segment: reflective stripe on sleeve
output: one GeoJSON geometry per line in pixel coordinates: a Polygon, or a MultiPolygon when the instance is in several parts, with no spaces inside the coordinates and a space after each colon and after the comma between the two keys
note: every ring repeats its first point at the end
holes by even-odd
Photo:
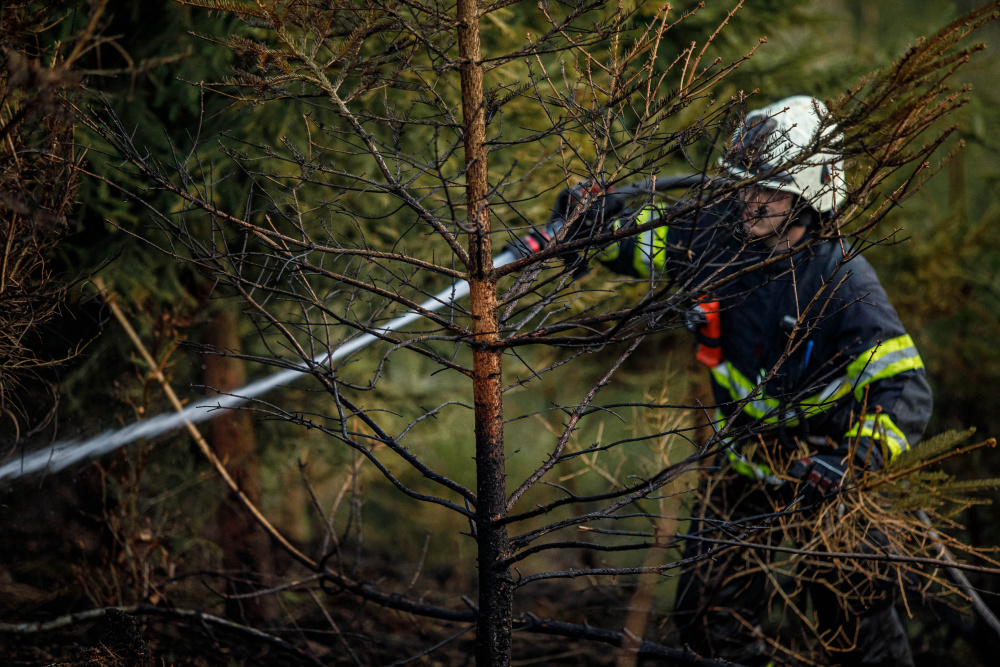
{"type": "Polygon", "coordinates": [[[756,419],[764,419],[779,408],[781,403],[777,400],[765,397],[762,387],[758,387],[744,376],[729,361],[724,361],[710,370],[715,381],[728,392],[733,399],[740,402],[746,401],[743,408],[744,412],[756,419]]]}
{"type": "Polygon", "coordinates": [[[653,244],[654,246],[654,251],[652,255],[652,265],[655,270],[662,273],[666,260],[666,254],[667,236],[669,229],[665,224],[652,230],[654,238],[653,244]]]}
{"type": "MultiPolygon", "coordinates": [[[[641,277],[648,278],[650,274],[649,265],[649,259],[652,254],[652,230],[647,230],[639,235],[636,239],[636,244],[633,259],[633,267],[641,277]]],[[[642,217],[645,216],[645,210],[642,217]]]]}
{"type": "Polygon", "coordinates": [[[749,478],[760,480],[775,486],[781,486],[785,481],[774,474],[771,468],[767,464],[756,462],[747,457],[744,453],[737,451],[733,443],[727,440],[726,449],[726,457],[731,467],[736,473],[749,478]]]}
{"type": "MultiPolygon", "coordinates": [[[[647,230],[637,237],[633,259],[633,267],[641,277],[649,277],[651,269],[662,273],[666,260],[666,248],[669,229],[668,225],[662,225],[653,229],[647,230]]],[[[641,210],[636,219],[636,225],[642,225],[651,222],[660,212],[652,205],[641,210]]]]}
{"type": "Polygon", "coordinates": [[[887,461],[905,451],[909,449],[908,441],[903,433],[886,414],[879,414],[867,417],[864,421],[856,423],[852,429],[845,435],[850,438],[868,437],[873,440],[877,440],[887,448],[890,456],[886,457],[887,461]]]}
{"type": "MultiPolygon", "coordinates": [[[[923,368],[923,363],[909,335],[903,335],[880,344],[863,354],[848,366],[847,374],[834,380],[816,394],[802,399],[783,414],[779,414],[782,402],[765,394],[764,388],[751,381],[729,362],[724,361],[711,369],[713,380],[726,391],[733,400],[743,404],[743,410],[749,417],[769,423],[776,423],[782,420],[791,426],[798,425],[797,411],[809,417],[824,412],[852,392],[859,402],[863,401],[866,387],[870,384],[908,370],[923,368]]],[[[883,414],[880,419],[886,423],[886,443],[893,454],[908,448],[905,435],[883,414]]],[[[862,430],[861,435],[873,435],[862,430]]]]}
{"type": "Polygon", "coordinates": [[[748,416],[769,423],[776,423],[782,419],[790,426],[796,426],[799,422],[796,412],[800,410],[808,417],[824,412],[830,408],[840,399],[850,392],[851,386],[846,377],[838,377],[816,394],[803,399],[782,415],[779,414],[781,400],[766,395],[762,386],[758,386],[747,378],[728,361],[724,361],[711,369],[712,377],[717,384],[724,388],[734,401],[745,402],[742,409],[748,416]]]}
{"type": "Polygon", "coordinates": [[[817,394],[802,400],[800,405],[807,415],[811,415],[818,414],[827,410],[830,406],[841,398],[849,394],[851,389],[851,385],[847,377],[841,376],[832,381],[821,391],[817,394]]]}
{"type": "Polygon", "coordinates": [[[852,384],[855,396],[859,402],[863,401],[866,387],[873,382],[887,378],[908,370],[923,368],[924,364],[909,334],[905,334],[881,343],[863,353],[848,366],[847,372],[852,384]]]}

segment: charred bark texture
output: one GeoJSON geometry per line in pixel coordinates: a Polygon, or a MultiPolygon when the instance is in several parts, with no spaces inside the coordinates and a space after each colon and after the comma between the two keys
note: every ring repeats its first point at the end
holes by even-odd
{"type": "Polygon", "coordinates": [[[460,57],[466,175],[467,226],[470,263],[468,267],[473,317],[474,346],[473,381],[474,387],[477,484],[477,529],[479,576],[479,612],[475,658],[479,667],[510,664],[513,584],[509,568],[502,563],[511,554],[505,519],[506,486],[501,373],[501,351],[497,346],[496,285],[492,277],[492,250],[487,194],[487,152],[485,146],[485,118],[478,9],[475,0],[458,0],[458,36],[460,57]]]}
{"type": "MultiPolygon", "coordinates": [[[[477,642],[477,664],[481,667],[487,665],[505,665],[510,664],[513,585],[509,568],[503,564],[510,555],[510,547],[506,525],[506,485],[500,352],[497,348],[480,344],[474,353],[474,385],[477,482],[477,526],[479,577],[479,612],[477,642]]],[[[477,312],[477,324],[483,326],[483,339],[496,339],[495,309],[485,307],[477,312]]],[[[473,301],[484,305],[495,304],[495,287],[491,282],[481,281],[473,284],[473,301]]]]}

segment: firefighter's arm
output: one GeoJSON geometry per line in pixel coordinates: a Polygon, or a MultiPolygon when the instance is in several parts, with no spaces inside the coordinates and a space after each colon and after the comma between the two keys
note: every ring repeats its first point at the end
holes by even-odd
{"type": "Polygon", "coordinates": [[[867,261],[860,257],[851,261],[851,274],[846,282],[849,287],[841,325],[840,347],[851,361],[846,368],[846,379],[849,384],[853,401],[853,421],[843,438],[838,452],[851,455],[856,463],[875,470],[885,462],[916,444],[922,437],[932,410],[932,398],[923,363],[911,337],[904,329],[885,292],[867,261]]]}
{"type": "MultiPolygon", "coordinates": [[[[505,249],[521,257],[536,253],[561,237],[561,242],[565,243],[609,231],[648,223],[659,217],[659,211],[652,205],[637,212],[627,210],[624,197],[611,191],[602,192],[586,182],[565,189],[558,195],[550,217],[543,229],[535,229],[523,238],[508,245],[505,249]],[[560,231],[567,226],[571,227],[560,235],[560,231]]],[[[582,253],[586,260],[595,259],[614,272],[635,277],[649,277],[651,270],[662,271],[666,257],[667,227],[665,225],[614,242],[596,250],[572,251],[559,255],[568,263],[579,261],[582,253]]]]}
{"type": "MultiPolygon", "coordinates": [[[[647,278],[653,273],[663,273],[668,255],[668,241],[669,227],[664,224],[644,231],[611,244],[593,256],[609,269],[620,274],[634,277],[647,278]]],[[[645,225],[656,220],[660,213],[655,206],[648,206],[629,218],[616,220],[613,224],[613,229],[619,229],[624,223],[638,226],[645,225]]]]}
{"type": "MultiPolygon", "coordinates": [[[[633,277],[648,278],[653,275],[697,270],[700,253],[732,235],[733,201],[729,199],[716,201],[704,206],[689,202],[686,206],[663,207],[651,204],[637,211],[629,209],[626,204],[628,195],[635,195],[637,191],[626,186],[621,192],[584,182],[564,190],[558,195],[549,220],[542,230],[533,232],[523,239],[509,245],[507,249],[522,257],[538,251],[555,241],[570,243],[611,231],[629,229],[636,230],[614,242],[603,244],[599,247],[575,243],[569,252],[561,255],[565,261],[579,261],[583,267],[591,260],[597,260],[613,272],[633,277]]],[[[697,186],[700,180],[694,183],[687,177],[657,179],[656,189],[697,186]]]]}
{"type": "Polygon", "coordinates": [[[619,229],[625,226],[636,228],[634,233],[605,247],[591,256],[616,273],[642,278],[667,274],[682,281],[693,277],[707,266],[732,260],[732,249],[727,246],[732,242],[734,221],[738,220],[737,202],[732,197],[712,202],[704,207],[697,206],[691,201],[666,207],[649,205],[636,212],[627,212],[613,221],[609,229],[619,229]]]}
{"type": "MultiPolygon", "coordinates": [[[[885,377],[875,378],[874,372],[865,377],[863,371],[856,372],[857,392],[855,397],[853,423],[834,452],[817,454],[795,461],[789,471],[789,476],[802,480],[802,492],[807,503],[836,494],[848,479],[850,471],[877,470],[886,462],[916,444],[922,434],[931,411],[931,395],[922,366],[906,368],[908,362],[901,362],[894,372],[891,367],[885,377]]],[[[920,362],[909,336],[904,335],[872,349],[866,370],[874,370],[877,365],[886,369],[893,362],[885,363],[887,355],[895,354],[896,360],[911,359],[910,364],[920,362]]]]}
{"type": "Polygon", "coordinates": [[[877,470],[893,457],[915,445],[922,437],[932,410],[932,398],[922,360],[910,336],[906,332],[871,267],[862,257],[850,262],[851,272],[835,297],[841,310],[837,317],[838,347],[850,361],[845,370],[845,380],[849,387],[852,406],[852,421],[835,451],[807,457],[793,464],[789,474],[804,481],[803,492],[812,499],[836,493],[853,470],[877,470]]]}

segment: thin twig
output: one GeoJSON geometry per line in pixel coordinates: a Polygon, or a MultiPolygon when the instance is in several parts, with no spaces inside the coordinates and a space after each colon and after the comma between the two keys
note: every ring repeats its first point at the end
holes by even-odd
{"type": "MultiPolygon", "coordinates": [[[[281,532],[276,529],[242,490],[229,474],[224,465],[218,458],[197,427],[186,419],[184,424],[200,450],[213,466],[233,493],[237,495],[244,506],[254,517],[260,526],[288,552],[295,559],[313,569],[317,566],[316,562],[298,549],[287,540],[281,532]]],[[[138,335],[135,331],[114,299],[114,295],[107,291],[102,280],[98,278],[94,281],[112,312],[149,367],[177,412],[183,412],[184,408],[168,381],[138,335]]]]}

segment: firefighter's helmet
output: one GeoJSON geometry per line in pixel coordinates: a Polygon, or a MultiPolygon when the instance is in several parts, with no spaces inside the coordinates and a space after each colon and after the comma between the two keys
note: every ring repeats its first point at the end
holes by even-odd
{"type": "Polygon", "coordinates": [[[828,113],[824,103],[814,98],[800,94],[750,112],[734,133],[731,146],[722,163],[729,174],[741,180],[757,178],[756,185],[795,194],[821,214],[828,215],[843,205],[846,192],[843,174],[843,162],[840,157],[828,151],[830,143],[836,139],[836,127],[823,121],[828,113]]]}

